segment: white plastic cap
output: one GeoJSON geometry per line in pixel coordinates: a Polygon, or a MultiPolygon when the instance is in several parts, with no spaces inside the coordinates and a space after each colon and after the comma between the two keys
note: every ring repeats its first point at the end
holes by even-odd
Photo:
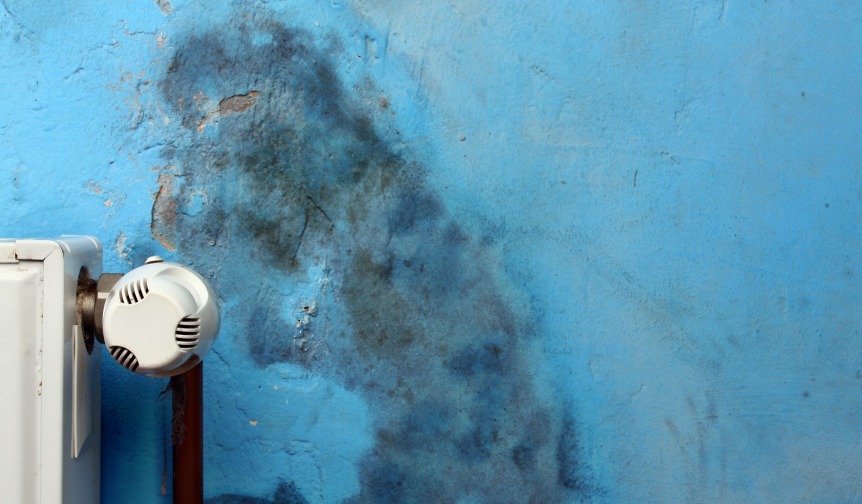
{"type": "Polygon", "coordinates": [[[131,371],[154,377],[164,377],[177,375],[195,366],[211,348],[219,330],[220,320],[214,293],[206,281],[194,271],[175,263],[155,261],[135,269],[123,276],[111,290],[106,298],[102,324],[105,343],[114,359],[131,371]]]}

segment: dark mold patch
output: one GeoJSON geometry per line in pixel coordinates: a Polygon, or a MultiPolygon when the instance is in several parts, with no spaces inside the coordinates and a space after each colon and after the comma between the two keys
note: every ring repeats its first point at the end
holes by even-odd
{"type": "Polygon", "coordinates": [[[295,362],[361,393],[375,411],[376,444],[359,466],[361,490],[350,502],[454,502],[467,495],[480,502],[567,502],[589,496],[575,427],[562,406],[538,391],[534,369],[540,363],[530,305],[503,275],[494,238],[475,231],[469,217],[453,216],[428,180],[426,168],[403,153],[403,141],[380,133],[396,104],[378,99],[385,94],[368,83],[348,89],[338,79],[336,60],[352,58],[333,43],[270,19],[267,13],[236,15],[231,23],[176,42],[177,50],[159,87],[185,129],[184,139],[164,155],[184,173],[177,199],[176,244],[185,261],[206,256],[205,270],[240,271],[218,287],[231,307],[231,317],[246,320],[245,334],[225,337],[245,338],[250,358],[262,366],[281,361],[295,362]],[[284,286],[306,281],[309,269],[324,272],[330,295],[319,297],[314,318],[298,306],[295,315],[285,309],[284,286]],[[216,100],[249,95],[253,89],[255,102],[200,133],[198,127],[216,100]],[[201,212],[190,211],[187,196],[195,191],[208,194],[209,205],[201,212]]]}
{"type": "Polygon", "coordinates": [[[229,494],[211,498],[205,500],[205,504],[308,504],[308,501],[302,494],[293,482],[289,483],[282,482],[278,487],[272,499],[266,499],[262,498],[245,496],[237,494],[229,494]]]}
{"type": "Polygon", "coordinates": [[[565,487],[580,492],[588,488],[578,456],[580,452],[578,433],[574,420],[567,415],[564,420],[557,445],[557,458],[559,466],[559,482],[565,487]]]}

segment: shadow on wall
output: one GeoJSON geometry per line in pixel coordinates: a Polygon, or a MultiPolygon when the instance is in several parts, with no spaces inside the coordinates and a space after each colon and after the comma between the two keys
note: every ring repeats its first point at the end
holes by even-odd
{"type": "MultiPolygon", "coordinates": [[[[189,134],[163,154],[171,171],[164,171],[161,191],[153,211],[153,233],[178,249],[186,262],[205,257],[204,269],[245,269],[232,284],[218,287],[232,308],[231,317],[246,320],[244,337],[250,357],[259,367],[280,361],[296,363],[362,394],[374,412],[375,443],[360,465],[360,493],[347,502],[454,502],[465,495],[484,502],[570,502],[597,492],[580,460],[576,423],[530,370],[540,363],[527,295],[508,285],[497,255],[497,235],[481,231],[481,221],[453,217],[426,178],[426,169],[403,153],[397,131],[384,137],[379,126],[391,112],[389,100],[371,83],[345,90],[329,57],[341,53],[337,39],[320,40],[260,14],[235,19],[206,33],[177,37],[176,50],[160,86],[164,98],[189,134]],[[318,306],[304,307],[313,316],[298,338],[296,323],[268,307],[280,305],[279,283],[304,280],[310,267],[325,270],[334,294],[318,306]],[[208,205],[201,206],[195,194],[208,194],[208,205]]],[[[272,501],[228,494],[207,502],[305,502],[300,489],[286,484],[278,488],[272,501]]]]}

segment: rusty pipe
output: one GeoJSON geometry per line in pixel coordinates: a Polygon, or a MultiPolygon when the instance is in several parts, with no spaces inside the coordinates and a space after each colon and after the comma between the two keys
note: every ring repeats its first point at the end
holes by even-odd
{"type": "Polygon", "coordinates": [[[203,504],[203,362],[172,379],[173,403],[173,496],[175,504],[203,504]]]}

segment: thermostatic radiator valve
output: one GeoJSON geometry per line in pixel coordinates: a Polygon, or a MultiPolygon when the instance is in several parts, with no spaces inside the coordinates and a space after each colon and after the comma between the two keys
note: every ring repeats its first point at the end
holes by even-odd
{"type": "Polygon", "coordinates": [[[78,310],[87,343],[92,346],[93,338],[103,342],[114,359],[128,370],[152,377],[167,377],[181,374],[199,363],[213,345],[219,329],[220,317],[214,292],[207,282],[197,273],[183,265],[167,262],[158,257],[151,257],[141,266],[124,275],[108,273],[102,274],[96,282],[84,272],[79,280],[78,310]]]}

